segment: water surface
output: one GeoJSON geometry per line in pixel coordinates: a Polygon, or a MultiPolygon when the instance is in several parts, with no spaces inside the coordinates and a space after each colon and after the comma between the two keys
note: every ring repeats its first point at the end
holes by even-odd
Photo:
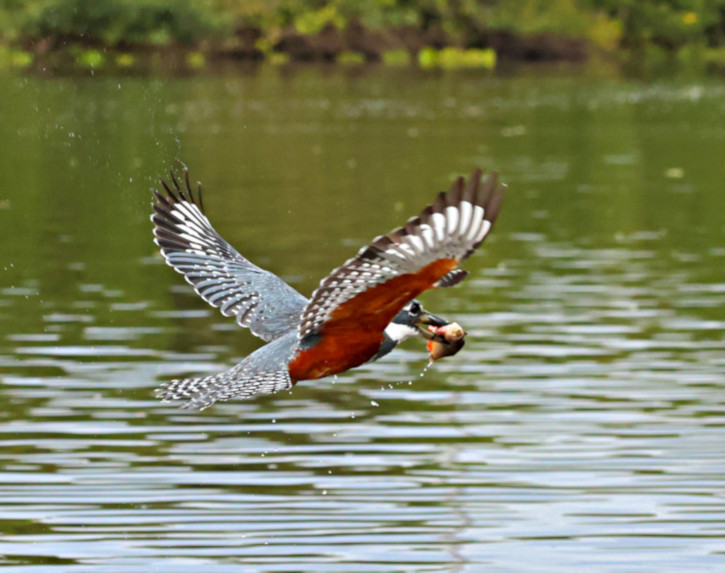
{"type": "Polygon", "coordinates": [[[0,565],[30,573],[260,571],[579,572],[720,571],[725,565],[725,398],[725,194],[722,187],[725,147],[725,84],[718,79],[627,80],[577,71],[528,71],[502,76],[375,69],[264,68],[182,78],[0,77],[6,114],[0,126],[0,474],[0,565]],[[427,370],[424,345],[412,340],[385,360],[332,379],[302,383],[294,391],[190,413],[152,399],[152,390],[161,380],[225,369],[260,343],[204,304],[159,257],[151,241],[148,188],[178,158],[205,186],[205,206],[217,229],[244,254],[309,295],[322,277],[372,238],[406,221],[458,175],[479,166],[499,170],[511,187],[498,224],[482,249],[465,264],[472,275],[458,287],[422,297],[428,309],[462,323],[470,334],[464,352],[427,370]]]}

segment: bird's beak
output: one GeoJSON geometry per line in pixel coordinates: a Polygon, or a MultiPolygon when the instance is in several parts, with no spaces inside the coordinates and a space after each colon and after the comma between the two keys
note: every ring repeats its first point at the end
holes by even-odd
{"type": "Polygon", "coordinates": [[[439,327],[444,326],[449,324],[449,322],[440,317],[427,312],[428,311],[423,311],[423,312],[416,323],[421,335],[426,339],[431,340],[442,338],[440,335],[432,333],[428,328],[428,326],[439,327]]]}
{"type": "Polygon", "coordinates": [[[444,319],[440,317],[427,312],[428,311],[423,311],[420,318],[418,320],[418,324],[422,324],[426,326],[434,326],[438,327],[446,325],[450,323],[444,319]]]}

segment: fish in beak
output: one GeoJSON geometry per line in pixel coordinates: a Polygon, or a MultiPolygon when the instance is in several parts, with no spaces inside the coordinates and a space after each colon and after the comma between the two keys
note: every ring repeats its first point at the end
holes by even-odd
{"type": "Polygon", "coordinates": [[[429,358],[431,362],[438,360],[445,357],[455,355],[464,346],[466,333],[458,323],[449,323],[442,318],[424,311],[418,320],[416,325],[419,329],[422,336],[428,340],[427,347],[429,354],[429,358]]]}

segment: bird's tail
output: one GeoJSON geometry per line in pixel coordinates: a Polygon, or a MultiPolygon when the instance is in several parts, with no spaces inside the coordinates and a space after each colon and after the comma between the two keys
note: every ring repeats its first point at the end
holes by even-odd
{"type": "Polygon", "coordinates": [[[156,397],[160,398],[165,402],[182,402],[181,407],[186,409],[203,410],[218,401],[224,401],[234,398],[247,399],[259,394],[269,394],[291,388],[293,384],[287,371],[281,370],[267,372],[263,371],[250,371],[238,366],[220,373],[199,378],[176,379],[164,383],[155,391],[156,397]]]}

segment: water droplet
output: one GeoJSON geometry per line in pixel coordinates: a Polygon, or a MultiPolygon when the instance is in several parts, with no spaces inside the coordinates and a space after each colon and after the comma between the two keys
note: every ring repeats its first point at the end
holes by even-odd
{"type": "Polygon", "coordinates": [[[375,402],[377,401],[371,400],[371,402],[370,402],[372,406],[377,407],[379,406],[379,403],[375,402]]]}
{"type": "Polygon", "coordinates": [[[322,495],[327,495],[327,490],[323,490],[322,493],[322,495]]]}

